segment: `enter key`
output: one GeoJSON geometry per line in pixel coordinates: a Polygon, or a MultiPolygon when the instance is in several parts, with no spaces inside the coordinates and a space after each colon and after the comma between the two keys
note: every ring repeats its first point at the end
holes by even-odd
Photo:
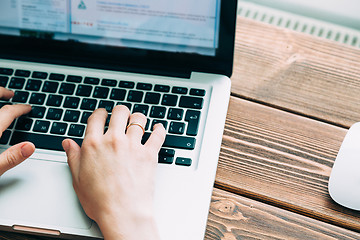
{"type": "Polygon", "coordinates": [[[188,126],[187,129],[186,134],[190,136],[196,136],[198,132],[200,117],[201,113],[200,111],[192,110],[187,110],[185,118],[185,122],[186,120],[188,122],[188,126]]]}

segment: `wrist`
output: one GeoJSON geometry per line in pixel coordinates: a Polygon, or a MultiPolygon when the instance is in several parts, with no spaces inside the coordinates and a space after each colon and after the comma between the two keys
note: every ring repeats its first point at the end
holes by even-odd
{"type": "Polygon", "coordinates": [[[133,214],[119,213],[111,212],[113,213],[106,213],[101,215],[96,221],[103,235],[105,240],[136,240],[149,239],[158,240],[160,239],[157,228],[156,223],[153,217],[148,215],[138,216],[134,216],[133,214]]]}

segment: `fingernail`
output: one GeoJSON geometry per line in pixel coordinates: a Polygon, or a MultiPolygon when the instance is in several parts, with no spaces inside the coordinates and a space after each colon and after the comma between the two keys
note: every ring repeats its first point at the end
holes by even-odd
{"type": "Polygon", "coordinates": [[[158,123],[154,125],[154,128],[163,127],[164,129],[164,125],[162,123],[158,123]]]}
{"type": "Polygon", "coordinates": [[[24,144],[21,148],[21,153],[24,158],[30,157],[33,153],[34,151],[34,147],[30,144],[24,144]]]}
{"type": "Polygon", "coordinates": [[[69,141],[65,140],[62,142],[63,149],[64,147],[65,152],[67,152],[68,148],[69,150],[70,145],[69,141]]]}

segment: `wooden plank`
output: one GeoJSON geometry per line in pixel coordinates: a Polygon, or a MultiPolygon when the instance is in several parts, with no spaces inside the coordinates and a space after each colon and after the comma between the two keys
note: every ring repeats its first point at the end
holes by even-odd
{"type": "Polygon", "coordinates": [[[360,121],[360,49],[344,45],[285,29],[239,17],[237,25],[237,34],[235,47],[234,72],[232,78],[232,90],[233,94],[281,108],[343,126],[349,127],[355,122],[360,121]]]}
{"type": "Polygon", "coordinates": [[[226,240],[247,239],[315,239],[319,240],[324,239],[360,239],[360,234],[293,213],[252,200],[216,189],[214,189],[205,239],[208,240],[218,240],[222,239],[226,240]]]}
{"type": "Polygon", "coordinates": [[[216,186],[252,198],[330,223],[354,230],[360,231],[360,212],[349,210],[334,203],[329,196],[327,185],[332,166],[347,130],[269,107],[232,97],[226,123],[216,180],[216,186]]]}

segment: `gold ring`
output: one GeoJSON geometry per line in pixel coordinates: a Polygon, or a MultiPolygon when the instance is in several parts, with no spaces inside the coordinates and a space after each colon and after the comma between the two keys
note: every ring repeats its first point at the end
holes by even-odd
{"type": "Polygon", "coordinates": [[[139,126],[142,130],[144,135],[145,131],[144,127],[139,123],[135,122],[134,122],[132,123],[130,123],[126,128],[127,131],[129,127],[134,126],[139,126]]]}

